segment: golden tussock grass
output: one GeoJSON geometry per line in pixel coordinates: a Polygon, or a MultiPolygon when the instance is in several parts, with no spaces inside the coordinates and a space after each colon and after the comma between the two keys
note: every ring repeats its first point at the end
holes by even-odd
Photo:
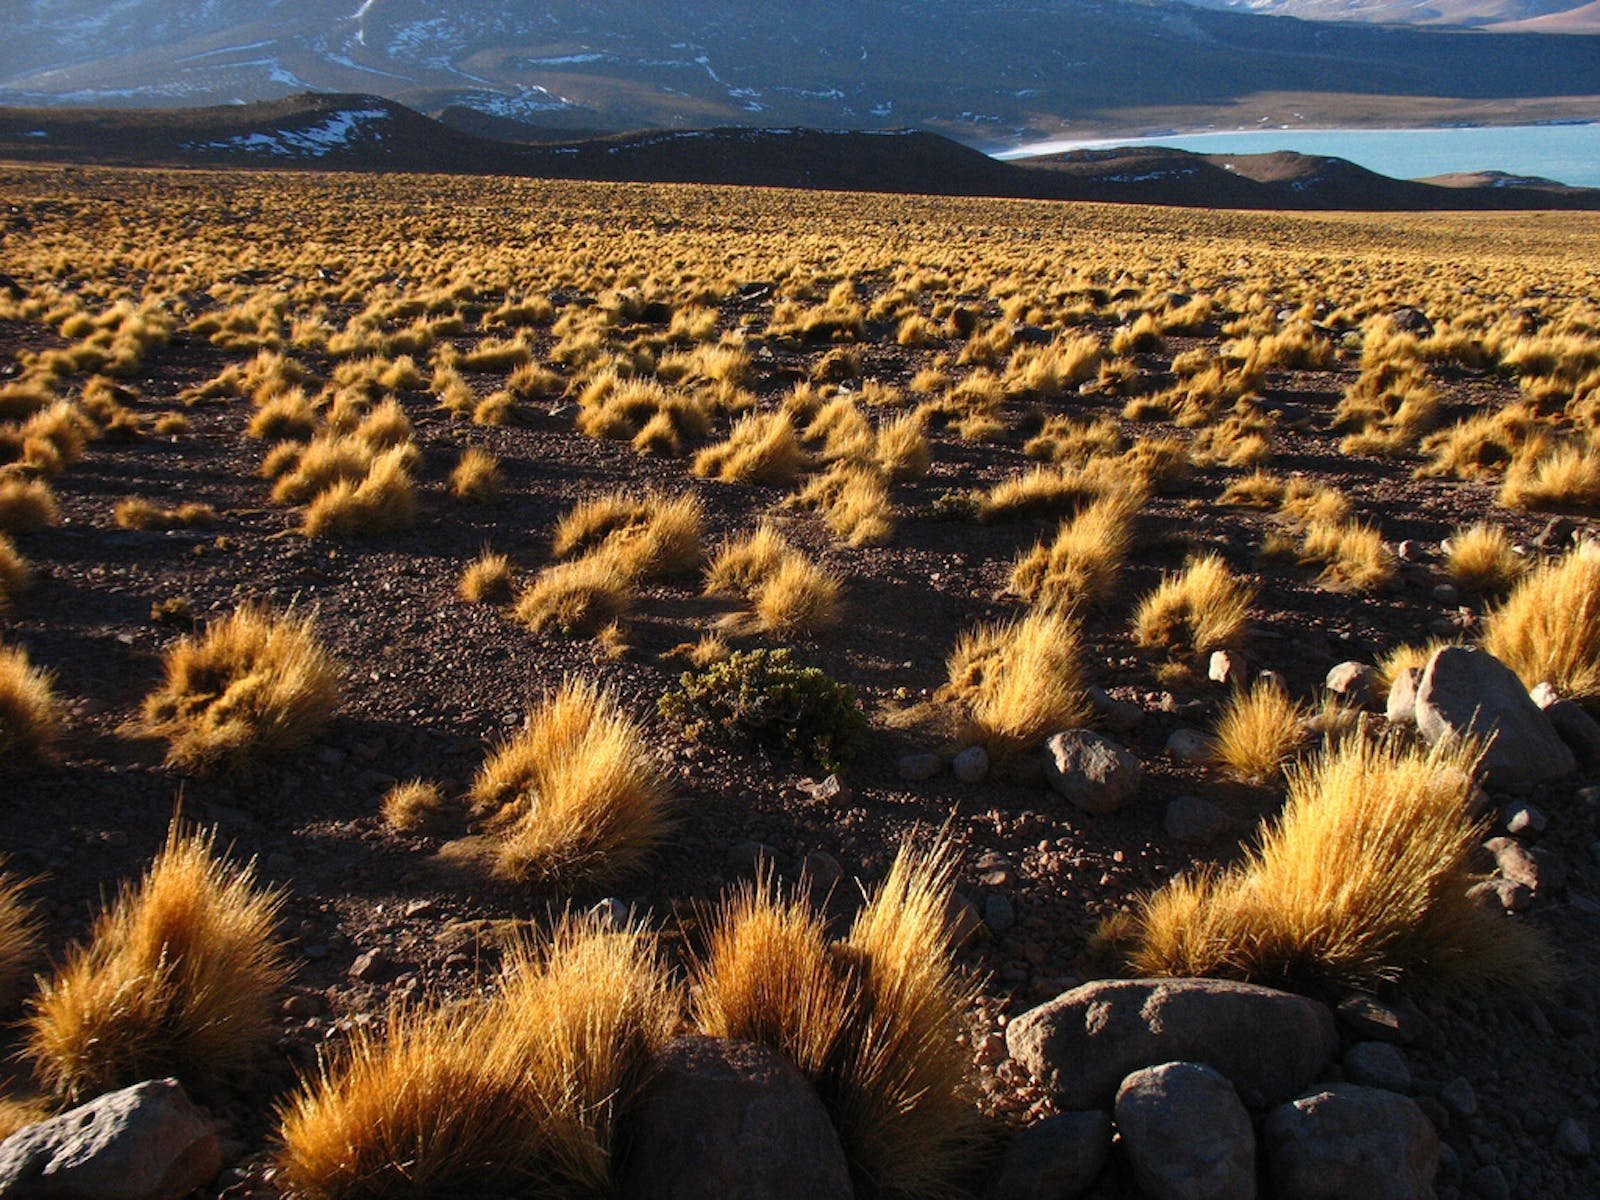
{"type": "Polygon", "coordinates": [[[788,486],[794,483],[804,466],[806,457],[789,413],[780,411],[767,414],[752,414],[742,418],[733,428],[725,441],[701,451],[693,461],[694,475],[724,482],[788,486]]]}
{"type": "Polygon", "coordinates": [[[818,510],[832,533],[854,547],[884,545],[891,539],[894,529],[894,510],[884,476],[875,466],[844,461],[837,463],[826,472],[812,477],[802,489],[786,503],[818,510]]]}
{"type": "Polygon", "coordinates": [[[1061,526],[1052,542],[1041,541],[1016,561],[1010,577],[1009,590],[1025,599],[1051,605],[1095,604],[1107,599],[1115,586],[1133,543],[1135,518],[1147,498],[1142,489],[1133,488],[1125,492],[1094,500],[1061,526]]]}
{"type": "Polygon", "coordinates": [[[707,571],[706,592],[713,595],[733,595],[748,596],[759,582],[772,574],[785,558],[799,552],[791,545],[777,526],[763,520],[751,534],[728,541],[718,550],[707,571]]]}
{"type": "Polygon", "coordinates": [[[1452,581],[1463,589],[1482,594],[1496,595],[1506,592],[1526,570],[1528,564],[1514,549],[1510,538],[1502,526],[1479,523],[1472,526],[1455,530],[1450,537],[1445,569],[1452,581]]]}
{"type": "Polygon", "coordinates": [[[262,475],[276,480],[271,498],[277,503],[298,504],[305,503],[340,482],[354,482],[365,478],[376,456],[371,447],[356,437],[331,435],[317,438],[303,447],[295,443],[279,443],[264,457],[262,475]]]}
{"type": "Polygon", "coordinates": [[[1392,687],[1396,679],[1407,670],[1414,669],[1420,671],[1425,669],[1427,664],[1438,650],[1454,643],[1435,638],[1424,645],[1402,645],[1380,658],[1375,665],[1381,682],[1385,689],[1392,687]]]}
{"type": "Polygon", "coordinates": [[[1212,742],[1212,761],[1245,782],[1260,784],[1276,779],[1286,762],[1306,742],[1307,736],[1303,721],[1306,711],[1280,687],[1271,682],[1258,682],[1248,690],[1238,689],[1231,695],[1220,713],[1212,742]]]}
{"type": "Polygon", "coordinates": [[[706,592],[713,595],[737,595],[751,602],[753,609],[752,619],[756,629],[784,636],[806,636],[836,623],[841,612],[842,583],[838,577],[791,545],[776,526],[763,521],[751,535],[725,543],[708,568],[706,592]]]}
{"type": "Polygon", "coordinates": [[[1116,460],[1094,457],[1081,466],[1039,467],[996,484],[979,498],[978,511],[980,518],[986,521],[1013,520],[1044,516],[1064,516],[1105,495],[1121,489],[1126,483],[1126,472],[1118,470],[1116,460]]]}
{"type": "Polygon", "coordinates": [[[31,665],[27,652],[23,648],[0,645],[0,765],[37,757],[48,751],[59,738],[64,721],[61,703],[54,692],[54,675],[31,665]]]}
{"type": "Polygon", "coordinates": [[[510,559],[505,555],[486,549],[464,569],[458,581],[458,595],[469,603],[486,603],[497,604],[509,602],[514,593],[513,576],[510,559]]]}
{"type": "Polygon", "coordinates": [[[669,831],[667,781],[647,748],[643,727],[621,707],[612,694],[580,679],[567,679],[562,688],[535,707],[523,729],[497,748],[478,773],[469,792],[475,816],[494,839],[497,873],[514,881],[566,888],[605,886],[633,875],[669,831]]]}
{"type": "Polygon", "coordinates": [[[457,499],[472,503],[485,504],[492,503],[499,498],[504,484],[498,461],[494,456],[476,447],[468,447],[461,456],[448,479],[451,495],[457,499]]]}
{"type": "Polygon", "coordinates": [[[1029,458],[1048,463],[1068,463],[1079,465],[1095,457],[1117,455],[1123,448],[1124,440],[1119,424],[1112,418],[1103,418],[1090,422],[1058,416],[1048,418],[1039,432],[1025,443],[1024,452],[1029,458]]]}
{"type": "Polygon", "coordinates": [[[704,437],[710,430],[710,415],[704,402],[685,392],[667,389],[655,380],[621,379],[613,368],[597,374],[579,395],[578,427],[584,434],[598,439],[631,441],[639,452],[675,456],[682,453],[686,442],[704,437]]]}
{"type": "Polygon", "coordinates": [[[448,823],[449,807],[438,785],[421,780],[413,780],[392,787],[382,799],[380,810],[386,826],[397,833],[413,835],[440,831],[448,823]]]}
{"type": "Polygon", "coordinates": [[[53,1093],[72,1101],[147,1079],[174,1075],[191,1088],[205,1089],[250,1066],[272,1035],[275,997],[289,976],[285,950],[276,933],[282,894],[257,887],[252,866],[234,866],[216,856],[213,834],[185,833],[175,823],[166,843],[138,884],[125,887],[97,920],[87,943],[72,947],[55,976],[43,982],[27,1024],[27,1052],[42,1083],[53,1093]]]}
{"type": "Polygon", "coordinates": [[[1351,511],[1349,499],[1336,488],[1301,478],[1290,479],[1285,487],[1278,505],[1279,511],[1287,520],[1302,526],[1315,523],[1338,524],[1347,520],[1351,511]]]}
{"type": "Polygon", "coordinates": [[[1307,766],[1290,769],[1288,799],[1282,815],[1263,830],[1257,848],[1230,870],[1184,876],[1143,900],[1135,921],[1130,967],[1141,975],[1222,976],[1296,989],[1337,990],[1376,986],[1414,972],[1453,981],[1525,989],[1548,983],[1553,975],[1551,957],[1527,929],[1469,901],[1470,859],[1483,833],[1467,816],[1477,750],[1461,743],[1425,750],[1393,741],[1375,742],[1358,735],[1340,740],[1307,766]]]}
{"type": "Polygon", "coordinates": [[[1592,705],[1600,698],[1600,552],[1593,543],[1582,544],[1561,557],[1527,572],[1501,605],[1488,614],[1483,626],[1482,647],[1515,671],[1529,689],[1544,681],[1553,684],[1561,695],[1592,705]]]}
{"type": "Polygon", "coordinates": [[[60,518],[54,492],[45,481],[21,478],[0,478],[0,533],[28,533],[55,524],[60,518]]]}
{"type": "Polygon", "coordinates": [[[1055,732],[1084,725],[1090,714],[1080,660],[1082,633],[1077,618],[1061,609],[1035,609],[1020,619],[981,627],[960,637],[947,662],[948,680],[938,697],[962,705],[992,754],[1002,758],[1030,749],[1055,732]]]}
{"type": "Polygon", "coordinates": [[[602,551],[544,568],[517,598],[516,615],[535,633],[554,631],[569,637],[592,637],[621,617],[632,602],[634,595],[633,579],[616,557],[602,551]]]}
{"type": "Polygon", "coordinates": [[[211,505],[191,501],[169,509],[137,497],[132,497],[119,502],[114,508],[113,519],[118,527],[131,530],[160,531],[214,526],[219,516],[211,505]]]}
{"type": "Polygon", "coordinates": [[[815,1084],[839,1131],[854,1177],[870,1195],[935,1196],[948,1193],[976,1145],[978,1124],[969,1059],[958,1037],[975,994],[974,982],[953,963],[955,944],[949,916],[954,873],[954,855],[942,844],[920,851],[907,843],[844,939],[829,946],[823,924],[806,904],[763,881],[726,901],[694,972],[692,1012],[699,1029],[713,1036],[759,1041],[790,1057],[815,1084]]]}
{"type": "Polygon", "coordinates": [[[406,443],[376,455],[361,480],[343,479],[313,497],[304,513],[302,530],[310,538],[359,536],[408,529],[415,523],[416,509],[415,489],[407,465],[415,451],[406,443]]]}
{"type": "Polygon", "coordinates": [[[1217,649],[1237,647],[1245,635],[1256,590],[1235,576],[1220,556],[1210,553],[1194,560],[1180,572],[1166,576],[1156,589],[1141,599],[1133,618],[1133,638],[1142,647],[1163,650],[1174,658],[1199,656],[1217,649]]]}
{"type": "MultiPolygon", "coordinates": [[[[41,955],[42,922],[35,907],[27,896],[28,882],[0,869],[0,1016],[8,1017],[19,1000],[41,955]]],[[[0,868],[5,864],[0,858],[0,868]]]]}
{"type": "Polygon", "coordinates": [[[1501,503],[1512,509],[1593,508],[1600,505],[1600,443],[1567,442],[1548,447],[1538,440],[1520,449],[1509,468],[1500,495],[1501,503]]]}
{"type": "Polygon", "coordinates": [[[618,1122],[638,1093],[677,1016],[676,998],[653,941],[637,928],[610,933],[589,922],[564,917],[542,943],[513,953],[491,994],[450,1005],[393,1010],[383,1033],[360,1031],[340,1057],[330,1060],[282,1106],[279,1166],[289,1191],[312,1200],[396,1200],[400,1197],[494,1195],[586,1196],[611,1194],[618,1122]]]}
{"type": "Polygon", "coordinates": [[[318,415],[303,389],[295,388],[271,398],[256,409],[247,427],[247,433],[251,438],[277,440],[308,441],[315,435],[318,415]]]}
{"type": "Polygon", "coordinates": [[[1314,520],[1303,530],[1298,558],[1305,565],[1321,565],[1318,584],[1331,590],[1361,593],[1385,589],[1394,582],[1398,569],[1394,554],[1384,543],[1380,531],[1375,527],[1354,521],[1337,522],[1314,520]]]}
{"type": "Polygon", "coordinates": [[[38,1098],[23,1098],[0,1096],[0,1141],[25,1128],[48,1119],[54,1115],[53,1107],[38,1098]]]}
{"type": "Polygon", "coordinates": [[[914,411],[884,422],[877,431],[874,455],[878,465],[893,481],[908,480],[926,475],[931,465],[932,457],[921,414],[914,411]]]}
{"type": "Polygon", "coordinates": [[[689,492],[669,496],[652,490],[639,491],[622,489],[583,500],[561,517],[554,531],[552,550],[558,559],[580,554],[605,554],[630,578],[641,580],[666,578],[697,569],[703,558],[704,508],[697,496],[689,492]]]}
{"type": "Polygon", "coordinates": [[[209,625],[202,633],[180,639],[163,657],[164,681],[144,702],[138,732],[168,741],[170,762],[196,767],[296,749],[318,736],[327,725],[338,702],[338,671],[317,640],[311,617],[279,614],[247,605],[209,625]]]}
{"type": "Polygon", "coordinates": [[[1268,509],[1277,508],[1283,501],[1287,485],[1283,480],[1260,469],[1231,481],[1218,498],[1218,503],[1227,506],[1268,509]]]}

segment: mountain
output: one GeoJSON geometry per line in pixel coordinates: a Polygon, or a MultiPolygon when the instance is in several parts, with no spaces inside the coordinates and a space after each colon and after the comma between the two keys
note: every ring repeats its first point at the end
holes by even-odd
{"type": "MultiPolygon", "coordinates": [[[[1501,120],[1514,107],[1522,119],[1591,116],[1600,104],[1600,37],[1474,33],[1278,19],[1157,0],[707,0],[665,5],[650,0],[454,0],[348,0],[333,10],[323,0],[12,0],[0,53],[0,105],[193,106],[270,99],[308,91],[378,93],[429,114],[465,108],[552,131],[737,125],[877,129],[910,126],[938,130],[975,145],[998,146],[1085,130],[1133,132],[1219,122],[1343,123],[1355,112],[1380,109],[1389,123],[1425,123],[1450,106],[1492,104],[1501,120]]],[[[1558,3],[1564,0],[1483,0],[1508,3],[1558,3]]]]}
{"type": "Polygon", "coordinates": [[[1381,0],[1187,0],[1197,6],[1212,9],[1287,16],[1316,21],[1350,21],[1401,24],[1473,27],[1496,32],[1535,32],[1600,33],[1600,5],[1594,0],[1381,0]]]}
{"type": "Polygon", "coordinates": [[[724,128],[649,131],[564,141],[542,140],[548,132],[517,126],[517,140],[498,140],[455,129],[379,96],[311,95],[254,104],[196,109],[0,109],[0,159],[42,162],[378,171],[397,170],[591,180],[717,184],[1058,200],[1083,200],[1254,209],[1600,209],[1600,191],[1488,173],[1429,182],[1392,180],[1339,159],[1284,153],[1248,156],[1209,156],[1151,147],[1076,152],[1021,162],[1002,162],[938,134],[915,131],[823,131],[798,128],[724,128]]]}

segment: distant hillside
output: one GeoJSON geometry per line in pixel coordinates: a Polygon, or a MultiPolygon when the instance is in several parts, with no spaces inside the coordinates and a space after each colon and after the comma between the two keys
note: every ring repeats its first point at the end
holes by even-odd
{"type": "Polygon", "coordinates": [[[1400,0],[1186,0],[1204,8],[1296,17],[1316,21],[1351,21],[1401,24],[1475,27],[1494,32],[1565,32],[1600,33],[1600,12],[1592,0],[1400,0]]]}
{"type": "MultiPolygon", "coordinates": [[[[1510,120],[1513,106],[1541,101],[1541,119],[1600,112],[1600,37],[1501,36],[1276,19],[1255,15],[1256,5],[1326,4],[1331,17],[1390,0],[1239,0],[1252,11],[1213,11],[1167,0],[728,0],[587,0],[582,4],[534,4],[524,0],[352,0],[336,5],[307,0],[11,0],[0,46],[0,105],[191,106],[271,99],[306,91],[381,94],[431,114],[463,108],[545,129],[700,128],[725,125],[935,129],[977,146],[1012,144],[1058,135],[1064,128],[1137,131],[1214,122],[1343,123],[1370,111],[1400,123],[1426,123],[1442,104],[1496,103],[1495,120],[1510,120]]],[[[1557,5],[1568,0],[1429,0],[1438,4],[1557,5]]]]}
{"type": "Polygon", "coordinates": [[[1600,208],[1600,192],[1488,173],[1431,183],[1390,179],[1336,158],[1297,155],[1211,156],[1149,147],[1084,151],[1015,163],[1003,163],[937,134],[909,131],[823,131],[794,128],[649,131],[559,142],[496,140],[453,129],[391,101],[368,95],[313,96],[248,105],[176,110],[0,109],[0,159],[44,162],[461,173],[616,181],[670,182],[1276,209],[1600,208]]]}

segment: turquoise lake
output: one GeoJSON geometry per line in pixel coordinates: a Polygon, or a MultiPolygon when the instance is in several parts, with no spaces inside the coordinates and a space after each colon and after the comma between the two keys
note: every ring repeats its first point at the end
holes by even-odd
{"type": "Polygon", "coordinates": [[[1385,130],[1271,130],[1033,143],[997,153],[994,157],[1012,159],[1082,149],[1138,145],[1162,146],[1209,154],[1247,154],[1284,150],[1343,158],[1385,175],[1409,179],[1463,171],[1496,170],[1515,175],[1540,176],[1576,186],[1600,187],[1600,124],[1553,125],[1385,130]]]}

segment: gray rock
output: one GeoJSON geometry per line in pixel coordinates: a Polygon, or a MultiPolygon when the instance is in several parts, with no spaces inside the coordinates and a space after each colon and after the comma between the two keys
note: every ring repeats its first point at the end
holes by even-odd
{"type": "Polygon", "coordinates": [[[1091,686],[1086,693],[1099,724],[1112,734],[1125,735],[1137,729],[1144,719],[1144,709],[1134,702],[1118,700],[1101,688],[1091,686]]]}
{"type": "Polygon", "coordinates": [[[1181,841],[1197,844],[1209,844],[1225,834],[1233,825],[1232,818],[1216,805],[1201,797],[1185,795],[1175,798],[1167,807],[1164,817],[1164,829],[1169,836],[1181,841]]]}
{"type": "Polygon", "coordinates": [[[1412,1100],[1386,1091],[1340,1083],[1275,1108],[1264,1122],[1262,1134],[1274,1196],[1282,1200],[1432,1200],[1439,1155],[1438,1132],[1412,1100]]]}
{"type": "Polygon", "coordinates": [[[1006,1027],[1009,1055],[1025,1067],[1064,1109],[1086,1109],[1110,1105],[1122,1080],[1140,1068],[1175,1061],[1202,1062],[1228,1077],[1247,1105],[1260,1108],[1280,1103],[1301,1091],[1333,1060],[1338,1044],[1331,1011],[1317,1001],[1249,984],[1209,979],[1100,980],[1080,986],[1020,1016],[1006,1027]]]}
{"type": "Polygon", "coordinates": [[[640,1101],[631,1145],[620,1171],[619,1195],[626,1200],[696,1200],[708,1196],[748,1197],[752,1200],[850,1200],[853,1194],[845,1156],[826,1110],[809,1082],[785,1057],[761,1045],[709,1038],[687,1037],[670,1042],[658,1060],[658,1070],[640,1101]]]}
{"type": "Polygon", "coordinates": [[[1493,911],[1516,913],[1525,911],[1532,907],[1535,897],[1531,889],[1520,883],[1505,878],[1496,878],[1479,882],[1468,889],[1467,896],[1473,902],[1493,911]]]}
{"type": "Polygon", "coordinates": [[[1380,679],[1377,671],[1371,665],[1356,661],[1345,661],[1330,669],[1325,679],[1325,689],[1363,707],[1375,700],[1380,688],[1380,679]]]}
{"type": "Polygon", "coordinates": [[[1119,810],[1136,797],[1143,779],[1143,768],[1135,756],[1109,738],[1089,730],[1068,730],[1052,736],[1046,744],[1045,772],[1049,786],[1075,806],[1092,814],[1103,815],[1119,810]]]}
{"type": "Polygon", "coordinates": [[[1465,647],[1447,647],[1436,652],[1425,669],[1415,702],[1418,728],[1430,745],[1449,738],[1469,736],[1488,742],[1482,769],[1490,786],[1529,785],[1561,778],[1575,770],[1577,761],[1545,715],[1533,702],[1515,674],[1486,651],[1465,647]]]}
{"type": "Polygon", "coordinates": [[[1414,724],[1416,720],[1416,702],[1417,692],[1422,676],[1422,670],[1413,667],[1404,669],[1398,673],[1390,687],[1385,710],[1386,720],[1398,724],[1414,724]]]}
{"type": "Polygon", "coordinates": [[[1419,337],[1429,337],[1434,331],[1434,324],[1426,314],[1414,307],[1407,306],[1395,309],[1388,318],[1395,329],[1419,337]]]}
{"type": "Polygon", "coordinates": [[[826,892],[838,885],[844,877],[843,867],[835,857],[823,851],[814,851],[804,855],[799,864],[799,873],[814,891],[826,892]]]}
{"type": "Polygon", "coordinates": [[[1064,1112],[1034,1124],[1014,1138],[999,1163],[994,1179],[985,1194],[987,1200],[1073,1200],[1083,1194],[1103,1171],[1111,1148],[1111,1120],[1104,1111],[1064,1112]]]}
{"type": "Polygon", "coordinates": [[[952,772],[958,781],[968,784],[975,784],[983,781],[989,773],[990,761],[987,751],[981,746],[971,746],[956,754],[951,763],[952,772]]]}
{"type": "Polygon", "coordinates": [[[1438,1094],[1439,1101],[1455,1116],[1470,1118],[1478,1113],[1479,1109],[1478,1097],[1471,1083],[1463,1076],[1457,1076],[1441,1087],[1438,1094]]]}
{"type": "Polygon", "coordinates": [[[847,806],[853,798],[853,791],[845,781],[837,774],[831,774],[820,781],[808,781],[801,784],[800,788],[814,803],[838,807],[847,806]]]}
{"type": "Polygon", "coordinates": [[[1566,873],[1559,859],[1550,851],[1542,848],[1530,847],[1511,837],[1495,837],[1484,843],[1486,849],[1494,856],[1497,868],[1503,878],[1524,885],[1536,895],[1564,885],[1566,873]]]}
{"type": "Polygon", "coordinates": [[[591,917],[599,923],[602,928],[614,931],[620,931],[629,927],[633,922],[634,915],[632,906],[619,897],[607,897],[595,904],[589,911],[591,917]]]}
{"type": "Polygon", "coordinates": [[[732,846],[726,853],[724,862],[727,869],[740,876],[752,876],[775,869],[781,861],[782,854],[774,847],[755,841],[745,841],[732,846]]]}
{"type": "Polygon", "coordinates": [[[1487,1164],[1477,1168],[1467,1177],[1466,1186],[1468,1193],[1482,1200],[1511,1200],[1512,1192],[1509,1184],[1502,1170],[1494,1164],[1487,1164]]]}
{"type": "Polygon", "coordinates": [[[1416,1040],[1416,1034],[1406,1016],[1401,1010],[1364,993],[1356,993],[1347,997],[1336,1006],[1335,1013],[1340,1026],[1361,1038],[1397,1044],[1409,1044],[1416,1040]]]}
{"type": "Polygon", "coordinates": [[[1578,703],[1570,699],[1560,699],[1542,709],[1557,733],[1581,762],[1590,765],[1600,764],[1600,724],[1578,703]]]}
{"type": "Polygon", "coordinates": [[[1123,1081],[1115,1100],[1115,1120],[1140,1190],[1152,1200],[1252,1200],[1256,1196],[1255,1136],[1249,1115],[1230,1082],[1213,1068],[1200,1063],[1174,1062],[1136,1071],[1123,1081]]]}
{"type": "Polygon", "coordinates": [[[1241,686],[1247,681],[1248,675],[1247,661],[1240,652],[1232,650],[1215,650],[1210,657],[1208,667],[1209,680],[1228,686],[1241,686]]]}
{"type": "Polygon", "coordinates": [[[24,1128],[0,1144],[0,1196],[10,1200],[175,1200],[211,1182],[222,1168],[221,1142],[206,1112],[194,1106],[176,1079],[163,1079],[139,1084],[107,1094],[49,1120],[24,1128]]]}
{"type": "Polygon", "coordinates": [[[1440,583],[1431,588],[1430,594],[1433,600],[1441,605],[1452,606],[1458,604],[1460,597],[1459,589],[1455,585],[1448,583],[1440,583]]]}
{"type": "Polygon", "coordinates": [[[997,894],[988,896],[984,905],[984,923],[995,933],[1004,933],[1013,927],[1016,921],[1014,909],[1011,903],[1006,897],[997,894]]]}
{"type": "Polygon", "coordinates": [[[1400,1051],[1387,1042],[1370,1041],[1354,1044],[1342,1055],[1341,1064],[1348,1081],[1359,1085],[1378,1088],[1399,1093],[1410,1093],[1413,1081],[1409,1066],[1400,1051]]]}
{"type": "Polygon", "coordinates": [[[1579,1160],[1590,1158],[1592,1151],[1590,1136],[1585,1126],[1575,1118],[1569,1117],[1561,1120],[1556,1133],[1556,1146],[1559,1152],[1566,1157],[1579,1160]]]}
{"type": "Polygon", "coordinates": [[[1210,740],[1203,734],[1192,729],[1180,728],[1172,733],[1167,740],[1164,750],[1167,755],[1182,762],[1191,763],[1202,762],[1209,758],[1212,749],[1210,740]]]}
{"type": "Polygon", "coordinates": [[[1395,549],[1396,555],[1402,562],[1415,563],[1422,561],[1426,556],[1425,549],[1421,543],[1413,539],[1405,539],[1398,543],[1395,549]]]}
{"type": "Polygon", "coordinates": [[[931,779],[939,774],[943,766],[942,760],[936,753],[920,752],[900,757],[897,763],[897,773],[902,780],[913,782],[921,782],[931,779]]]}
{"type": "Polygon", "coordinates": [[[948,903],[946,916],[950,929],[953,943],[958,946],[964,945],[984,926],[977,908],[970,899],[959,892],[953,892],[948,903]]]}
{"type": "Polygon", "coordinates": [[[1503,826],[1512,836],[1536,836],[1544,832],[1548,825],[1548,819],[1542,810],[1524,801],[1516,801],[1504,807],[1501,814],[1503,826]]]}

